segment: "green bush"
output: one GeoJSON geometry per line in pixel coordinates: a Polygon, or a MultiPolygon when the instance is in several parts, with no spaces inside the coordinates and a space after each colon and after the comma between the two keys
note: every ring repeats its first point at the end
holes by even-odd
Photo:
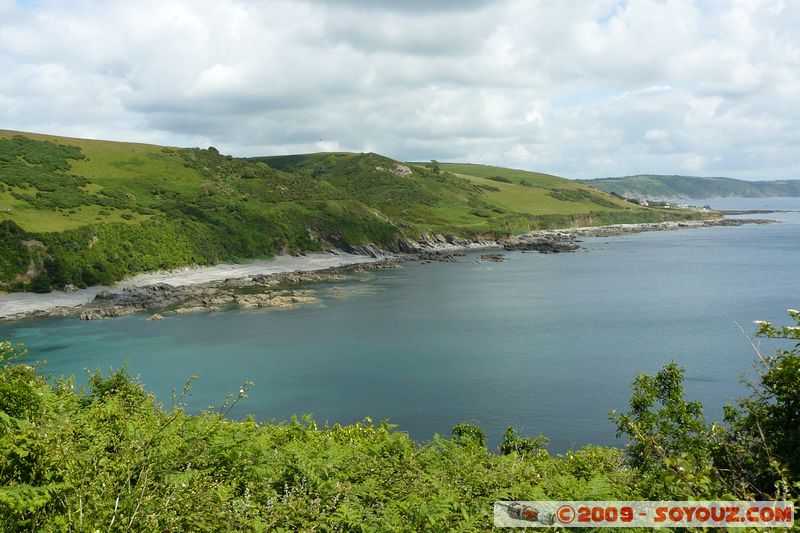
{"type": "MultiPolygon", "coordinates": [[[[747,383],[751,391],[750,395],[725,408],[724,423],[705,424],[701,403],[685,401],[683,387],[683,370],[672,362],[654,376],[640,374],[633,383],[634,393],[630,401],[631,412],[624,414],[612,413],[611,419],[617,424],[619,435],[626,434],[630,440],[626,452],[629,464],[641,474],[640,489],[653,499],[709,498],[768,499],[796,500],[800,493],[800,342],[791,349],[779,349],[772,357],[758,353],[758,381],[747,383]]],[[[756,336],[795,341],[800,340],[800,311],[789,309],[794,325],[777,327],[761,320],[756,336]]]]}
{"type": "Polygon", "coordinates": [[[51,209],[70,208],[93,203],[91,198],[80,188],[90,182],[85,178],[71,174],[69,160],[85,159],[79,148],[34,140],[21,136],[16,136],[11,138],[0,138],[0,175],[7,186],[36,191],[31,194],[11,190],[13,196],[41,209],[51,209]]]}
{"type": "Polygon", "coordinates": [[[45,381],[37,375],[35,368],[28,365],[18,364],[17,360],[23,357],[27,354],[22,345],[15,345],[8,341],[0,341],[0,406],[2,406],[2,414],[6,417],[25,419],[31,421],[38,421],[42,410],[44,400],[40,393],[45,381]]]}
{"type": "Polygon", "coordinates": [[[684,370],[672,361],[655,375],[639,374],[633,382],[634,393],[630,400],[631,411],[627,414],[611,416],[618,428],[618,437],[625,433],[631,438],[626,450],[629,463],[642,474],[642,481],[650,497],[658,499],[679,499],[683,495],[717,495],[708,493],[712,489],[711,478],[713,466],[711,462],[712,442],[711,433],[705,422],[702,406],[699,402],[687,402],[684,397],[683,380],[684,370]]]}
{"type": "Polygon", "coordinates": [[[52,289],[52,283],[49,276],[48,272],[43,272],[34,277],[30,284],[30,288],[32,292],[37,293],[49,293],[52,289]]]}
{"type": "Polygon", "coordinates": [[[466,444],[485,448],[486,444],[486,433],[482,428],[476,425],[467,423],[459,423],[452,428],[452,437],[454,441],[466,444]]]}
{"type": "Polygon", "coordinates": [[[742,487],[749,487],[758,494],[774,495],[787,498],[800,495],[800,352],[800,311],[791,309],[787,312],[794,323],[789,326],[776,326],[768,322],[758,321],[759,329],[756,336],[793,341],[793,349],[780,349],[770,356],[759,354],[757,366],[758,373],[756,382],[748,382],[751,392],[749,396],[740,400],[736,406],[727,406],[724,419],[730,427],[725,435],[725,445],[718,458],[721,467],[731,473],[732,483],[742,487]]]}
{"type": "Polygon", "coordinates": [[[31,258],[27,248],[24,246],[23,241],[27,239],[27,234],[17,224],[10,220],[0,221],[0,284],[4,281],[12,281],[20,274],[26,272],[31,258]]]}
{"type": "Polygon", "coordinates": [[[508,427],[504,435],[502,443],[499,446],[499,450],[502,454],[507,455],[514,453],[521,455],[531,455],[537,453],[545,448],[549,441],[545,436],[541,434],[535,437],[524,437],[518,434],[512,427],[508,427]]]}

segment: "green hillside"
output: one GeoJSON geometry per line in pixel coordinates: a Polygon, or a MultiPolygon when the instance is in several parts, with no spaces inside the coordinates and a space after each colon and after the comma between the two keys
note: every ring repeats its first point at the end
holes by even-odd
{"type": "Polygon", "coordinates": [[[583,183],[610,193],[615,193],[628,198],[655,200],[739,197],[745,198],[768,197],[800,197],[800,180],[748,181],[722,177],[702,177],[671,175],[638,175],[634,176],[582,180],[583,183]]]}
{"type": "Polygon", "coordinates": [[[282,253],[349,247],[369,243],[391,248],[399,241],[432,232],[470,237],[479,234],[506,235],[541,228],[697,217],[696,213],[641,208],[590,188],[555,176],[473,165],[446,165],[439,173],[419,165],[406,165],[376,154],[330,153],[244,159],[221,155],[216,149],[178,148],[0,131],[0,289],[45,291],[68,284],[83,286],[112,283],[130,274],[143,271],[271,256],[282,253]],[[508,183],[495,179],[506,175],[508,183]]]}
{"type": "Polygon", "coordinates": [[[277,169],[320,179],[343,189],[368,205],[375,207],[395,221],[401,221],[417,230],[457,234],[482,233],[514,234],[537,229],[613,223],[654,221],[697,217],[694,212],[674,212],[643,208],[577,182],[551,175],[519,170],[471,164],[439,163],[439,171],[435,172],[422,163],[401,164],[393,160],[373,154],[325,153],[251,158],[250,161],[263,162],[277,169]],[[392,171],[399,164],[403,172],[392,171]]]}
{"type": "Polygon", "coordinates": [[[465,178],[487,190],[486,196],[489,203],[509,208],[521,213],[536,215],[560,215],[564,214],[588,216],[603,210],[630,210],[636,208],[629,203],[577,182],[547,174],[484,165],[452,163],[440,163],[441,169],[465,178]],[[492,187],[500,190],[487,189],[492,187]]]}

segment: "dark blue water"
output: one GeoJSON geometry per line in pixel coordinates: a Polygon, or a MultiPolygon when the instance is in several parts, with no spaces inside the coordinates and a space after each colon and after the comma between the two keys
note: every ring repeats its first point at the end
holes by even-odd
{"type": "MultiPolygon", "coordinates": [[[[786,308],[800,307],[800,214],[768,215],[784,224],[708,228],[585,240],[583,252],[555,255],[508,253],[506,263],[427,264],[407,263],[400,269],[363,274],[350,282],[318,285],[322,304],[290,310],[237,311],[177,317],[151,323],[140,315],[90,323],[68,318],[28,321],[0,326],[0,337],[26,342],[34,360],[47,360],[44,369],[55,374],[74,374],[85,381],[83,369],[119,367],[125,359],[146,386],[166,402],[191,374],[199,375],[189,403],[196,410],[219,404],[247,379],[256,382],[249,397],[237,407],[236,415],[254,414],[261,419],[285,420],[293,414],[312,413],[319,422],[353,422],[368,416],[391,421],[420,441],[429,440],[434,433],[448,434],[453,424],[467,420],[482,424],[494,445],[509,424],[527,434],[546,433],[555,452],[588,443],[611,444],[616,442],[607,411],[625,409],[635,373],[653,372],[672,359],[686,367],[688,396],[703,401],[711,418],[719,418],[722,405],[745,393],[738,377],[751,371],[755,354],[735,323],[752,333],[754,319],[784,321],[786,308]]],[[[775,207],[800,210],[800,199],[702,201],[723,208],[775,207]]]]}

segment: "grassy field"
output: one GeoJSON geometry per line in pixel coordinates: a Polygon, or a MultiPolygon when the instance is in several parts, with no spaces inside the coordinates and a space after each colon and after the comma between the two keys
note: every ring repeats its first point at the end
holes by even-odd
{"type": "Polygon", "coordinates": [[[545,174],[487,166],[444,163],[438,172],[418,164],[403,164],[378,154],[326,153],[241,159],[219,154],[216,149],[178,148],[141,144],[65,138],[0,130],[0,253],[0,290],[47,290],[69,284],[84,286],[115,281],[140,271],[270,256],[281,253],[351,247],[367,243],[386,246],[430,232],[470,237],[478,234],[509,235],[534,229],[627,222],[644,222],[698,217],[697,213],[644,209],[582,184],[545,174]]]}
{"type": "Polygon", "coordinates": [[[465,178],[477,184],[489,187],[497,187],[497,191],[487,190],[486,195],[489,202],[495,205],[518,212],[536,215],[559,214],[588,214],[601,208],[605,209],[638,210],[637,206],[591,188],[580,183],[551,175],[499,167],[472,164],[440,163],[441,169],[465,178]]]}
{"type": "Polygon", "coordinates": [[[510,179],[516,183],[523,181],[538,187],[561,186],[568,185],[563,182],[570,182],[558,176],[548,174],[516,169],[485,165],[465,163],[440,163],[440,168],[445,171],[482,178],[501,177],[510,179]]]}
{"type": "MultiPolygon", "coordinates": [[[[187,167],[178,150],[153,145],[56,137],[48,135],[34,134],[0,130],[0,139],[11,139],[20,135],[32,140],[58,144],[69,144],[80,149],[85,159],[69,160],[69,173],[88,179],[88,183],[79,188],[89,197],[85,205],[76,206],[70,209],[56,208],[46,205],[37,206],[13,197],[12,192],[36,191],[33,187],[20,188],[8,187],[0,196],[0,220],[7,219],[13,220],[26,230],[32,232],[56,232],[80,227],[94,223],[139,223],[149,220],[151,216],[140,213],[141,208],[151,207],[155,203],[153,190],[156,186],[174,194],[189,193],[198,189],[203,179],[194,169],[187,167]],[[125,195],[128,206],[121,208],[113,206],[92,205],[91,199],[101,199],[108,195],[125,195]]],[[[7,182],[4,175],[0,175],[0,183],[7,182]]],[[[12,169],[3,169],[4,174],[12,169]]]]}

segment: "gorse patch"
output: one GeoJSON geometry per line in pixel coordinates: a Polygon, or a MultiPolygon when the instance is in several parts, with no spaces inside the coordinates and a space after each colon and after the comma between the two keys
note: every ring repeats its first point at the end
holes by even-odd
{"type": "Polygon", "coordinates": [[[84,159],[83,153],[75,147],[31,140],[21,136],[16,136],[9,139],[0,139],[0,173],[3,177],[4,192],[8,192],[14,198],[39,209],[66,209],[94,203],[93,199],[81,188],[90,182],[85,178],[71,174],[69,160],[84,159]]]}

